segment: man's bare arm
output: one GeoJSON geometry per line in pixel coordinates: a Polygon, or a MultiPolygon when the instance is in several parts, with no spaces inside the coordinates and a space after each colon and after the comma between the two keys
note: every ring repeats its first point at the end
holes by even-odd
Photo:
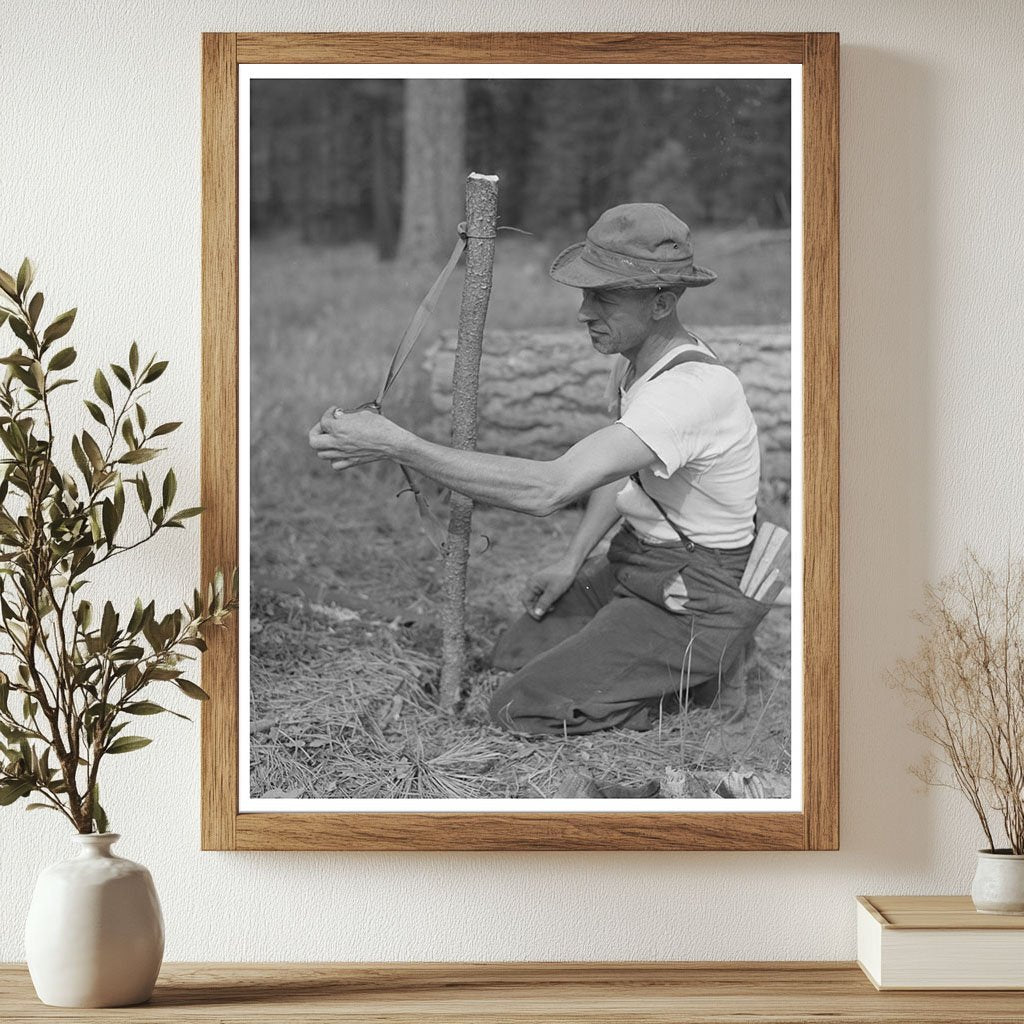
{"type": "Polygon", "coordinates": [[[411,467],[445,486],[479,500],[535,515],[546,515],[611,482],[618,481],[652,462],[654,458],[651,450],[624,426],[613,425],[585,438],[559,458],[551,461],[529,460],[456,450],[430,443],[410,434],[386,455],[411,467]]]}
{"type": "Polygon", "coordinates": [[[586,510],[565,553],[553,563],[535,571],[526,579],[520,598],[527,612],[535,619],[541,619],[572,585],[589,554],[619,517],[615,502],[623,481],[617,480],[598,488],[590,494],[586,510]]]}
{"type": "Polygon", "coordinates": [[[541,517],[611,482],[618,481],[656,461],[655,455],[630,429],[616,423],[588,435],[560,457],[550,461],[532,460],[454,449],[425,440],[371,412],[349,413],[337,417],[328,412],[310,433],[310,443],[319,456],[341,469],[373,459],[388,458],[403,464],[453,490],[480,501],[541,517]]]}
{"type": "Polygon", "coordinates": [[[616,507],[616,498],[624,483],[624,479],[619,479],[595,489],[591,494],[584,514],[574,534],[564,557],[568,564],[572,566],[574,575],[582,566],[586,559],[612,526],[619,520],[620,515],[616,507]]]}

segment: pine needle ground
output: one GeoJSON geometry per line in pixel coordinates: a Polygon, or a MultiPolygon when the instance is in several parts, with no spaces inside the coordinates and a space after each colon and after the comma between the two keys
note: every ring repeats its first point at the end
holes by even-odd
{"type": "MultiPolygon", "coordinates": [[[[533,739],[512,736],[489,723],[486,701],[504,675],[489,670],[485,657],[500,632],[519,611],[517,596],[526,576],[561,553],[579,517],[573,509],[539,520],[495,509],[479,509],[474,517],[475,549],[470,563],[468,632],[473,666],[463,702],[454,716],[438,712],[440,560],[422,533],[413,504],[395,467],[383,463],[335,474],[308,451],[306,432],[327,404],[357,405],[369,398],[425,285],[421,271],[377,263],[366,248],[318,249],[282,242],[254,247],[250,464],[251,477],[251,635],[251,717],[251,795],[302,798],[531,798],[567,795],[566,782],[577,777],[635,787],[657,781],[662,795],[698,798],[721,794],[732,779],[732,795],[788,796],[790,771],[790,614],[786,606],[773,610],[758,629],[756,658],[750,668],[748,714],[736,723],[696,700],[682,711],[666,710],[650,732],[612,731],[585,736],[533,739]],[[761,788],[752,794],[736,790],[736,779],[754,774],[761,788]]],[[[694,313],[693,322],[774,323],[788,319],[788,234],[724,232],[706,240],[705,252],[727,254],[746,287],[711,299],[715,306],[694,313]]],[[[499,250],[489,327],[572,324],[574,297],[542,276],[545,254],[536,243],[515,241],[499,250]]],[[[390,414],[414,429],[430,412],[421,369],[410,363],[390,414]]],[[[451,283],[435,327],[450,327],[457,313],[458,279],[451,283]]],[[[435,494],[433,503],[444,518],[443,499],[435,494]]]]}

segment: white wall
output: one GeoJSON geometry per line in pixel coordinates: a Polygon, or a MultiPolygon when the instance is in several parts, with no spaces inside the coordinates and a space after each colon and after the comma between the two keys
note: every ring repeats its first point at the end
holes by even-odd
{"type": "MultiPolygon", "coordinates": [[[[175,2],[7,0],[0,37],[0,267],[32,254],[55,306],[81,306],[75,334],[84,364],[116,358],[133,338],[174,358],[157,404],[190,427],[174,436],[182,493],[197,495],[200,249],[199,35],[202,30],[839,30],[842,35],[842,850],[815,854],[235,854],[198,851],[198,732],[183,723],[160,721],[158,743],[123,761],[106,794],[127,855],[150,865],[164,902],[170,959],[665,959],[850,958],[854,950],[853,895],[866,892],[964,892],[969,884],[977,830],[953,796],[919,791],[904,769],[918,747],[884,675],[914,635],[909,617],[923,582],[949,566],[968,542],[989,558],[1020,549],[1021,329],[1022,161],[1019,55],[1024,38],[1017,2],[938,0],[716,0],[617,2],[613,0],[378,2],[175,2]]],[[[19,811],[0,810],[0,960],[22,958],[20,933],[35,872],[72,845],[56,817],[19,811]]],[[[157,586],[168,602],[189,592],[197,571],[196,530],[172,538],[135,569],[140,587],[157,586]]]]}

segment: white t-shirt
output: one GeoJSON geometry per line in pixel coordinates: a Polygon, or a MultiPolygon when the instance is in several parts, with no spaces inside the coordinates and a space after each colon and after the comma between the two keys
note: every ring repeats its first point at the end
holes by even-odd
{"type": "MultiPolygon", "coordinates": [[[[620,422],[631,430],[657,455],[659,462],[639,474],[644,489],[662,505],[686,536],[701,546],[716,548],[742,548],[754,537],[754,518],[760,473],[760,455],[756,426],[737,375],[722,365],[690,362],[672,368],[653,379],[661,367],[683,350],[709,351],[704,345],[685,344],[673,349],[624,390],[620,383],[628,364],[624,358],[613,372],[620,399],[620,422]]],[[[679,536],[631,479],[617,495],[617,509],[639,535],[654,542],[677,541],[679,536]]]]}

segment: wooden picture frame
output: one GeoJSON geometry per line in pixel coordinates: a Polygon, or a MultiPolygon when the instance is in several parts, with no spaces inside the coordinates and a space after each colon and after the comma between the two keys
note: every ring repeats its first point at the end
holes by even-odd
{"type": "Polygon", "coordinates": [[[681,813],[306,813],[239,813],[239,636],[236,628],[214,637],[203,660],[203,685],[212,695],[202,714],[202,848],[214,850],[834,850],[839,843],[839,671],[838,150],[838,35],[830,33],[601,34],[204,34],[202,45],[202,336],[202,572],[208,580],[217,566],[238,564],[238,352],[239,322],[238,153],[239,65],[257,63],[602,63],[753,63],[802,64],[803,156],[803,492],[804,496],[802,810],[789,812],[681,813]]]}

